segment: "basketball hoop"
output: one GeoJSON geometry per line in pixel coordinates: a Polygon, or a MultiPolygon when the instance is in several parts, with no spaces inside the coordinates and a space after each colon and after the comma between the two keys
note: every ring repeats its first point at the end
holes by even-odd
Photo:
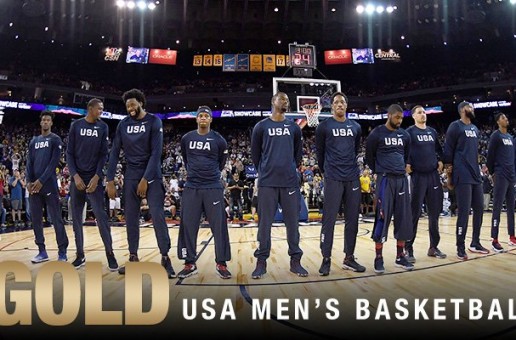
{"type": "Polygon", "coordinates": [[[320,105],[316,103],[314,104],[306,104],[302,106],[303,111],[304,111],[307,118],[307,122],[309,127],[314,127],[318,126],[319,122],[319,116],[321,109],[320,105]]]}

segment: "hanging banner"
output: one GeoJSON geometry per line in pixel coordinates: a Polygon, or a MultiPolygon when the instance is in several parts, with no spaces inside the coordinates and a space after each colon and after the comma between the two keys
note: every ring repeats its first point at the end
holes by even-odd
{"type": "Polygon", "coordinates": [[[193,65],[194,67],[198,67],[202,66],[203,58],[203,56],[201,55],[195,55],[193,59],[193,65]]]}
{"type": "Polygon", "coordinates": [[[266,72],[275,72],[276,70],[276,64],[275,55],[273,54],[266,54],[268,55],[263,55],[263,71],[266,72]]]}
{"type": "Polygon", "coordinates": [[[262,70],[262,55],[260,54],[251,54],[250,59],[250,71],[255,72],[261,72],[262,70]]]}

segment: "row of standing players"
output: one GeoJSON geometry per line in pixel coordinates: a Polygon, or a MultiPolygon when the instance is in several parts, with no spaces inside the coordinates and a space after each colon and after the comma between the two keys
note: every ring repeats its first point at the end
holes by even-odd
{"type": "MultiPolygon", "coordinates": [[[[394,237],[396,241],[396,266],[412,271],[415,261],[413,245],[423,202],[428,206],[430,243],[427,256],[446,258],[445,254],[439,250],[439,216],[442,206],[442,190],[438,171],[443,169],[443,161],[459,198],[456,240],[458,258],[466,261],[465,240],[470,208],[473,210],[473,235],[469,250],[480,253],[490,252],[480,244],[480,229],[482,222],[482,189],[477,157],[480,132],[472,122],[474,111],[471,103],[463,102],[458,107],[460,119],[452,123],[446,132],[444,153],[434,129],[426,125],[426,113],[421,105],[411,109],[415,124],[406,130],[400,128],[403,117],[403,109],[395,103],[389,107],[386,124],[375,128],[366,139],[366,163],[379,178],[376,195],[376,212],[372,238],[375,244],[374,272],[384,273],[383,246],[387,239],[389,225],[394,216],[394,237]]],[[[106,192],[111,199],[116,196],[114,177],[122,148],[126,160],[124,194],[126,198],[124,210],[130,262],[138,262],[140,232],[138,215],[141,198],[147,198],[163,267],[170,278],[176,277],[169,255],[171,244],[163,208],[165,191],[162,180],[161,157],[163,142],[162,122],[159,118],[145,111],[146,97],[139,89],[130,89],[122,97],[129,115],[118,124],[112,146],[108,152],[108,125],[99,119],[103,109],[103,102],[93,98],[88,104],[87,116],[72,123],[70,129],[66,157],[72,180],[70,189],[76,257],[72,263],[77,269],[85,264],[82,211],[87,197],[91,204],[105,248],[109,270],[125,274],[125,266],[119,267],[113,252],[108,216],[104,207],[103,169],[107,161],[106,192]]],[[[278,205],[281,205],[286,231],[291,272],[303,277],[309,273],[301,264],[303,252],[299,245],[299,191],[297,169],[302,157],[302,136],[300,126],[284,116],[291,104],[286,93],[278,92],[272,98],[272,115],[256,124],[252,132],[251,155],[259,176],[258,225],[258,247],[254,253],[256,265],[251,278],[260,279],[266,272],[271,249],[271,228],[278,205]]],[[[232,259],[224,206],[224,187],[219,176],[227,160],[227,143],[219,133],[211,129],[212,113],[208,106],[200,106],[196,115],[197,128],[181,138],[181,151],[187,171],[187,178],[182,197],[181,221],[177,245],[177,256],[185,261],[183,268],[176,276],[186,278],[197,273],[197,236],[202,212],[207,216],[214,239],[216,271],[222,279],[232,278],[226,263],[232,259]]],[[[367,269],[358,263],[354,255],[357,235],[361,195],[357,159],[362,131],[357,121],[346,119],[347,97],[338,91],[332,97],[332,117],[321,122],[316,129],[316,149],[318,162],[325,181],[324,202],[320,246],[323,259],[318,273],[324,276],[330,273],[335,223],[339,208],[344,203],[345,227],[343,268],[362,273],[367,269]]],[[[58,260],[67,261],[68,238],[60,215],[55,174],[62,147],[62,139],[51,131],[53,112],[43,111],[40,116],[41,134],[31,139],[26,167],[35,241],[40,252],[30,261],[37,263],[48,261],[42,224],[43,205],[47,206],[54,225],[58,247],[58,260]]],[[[494,251],[504,251],[498,242],[498,225],[502,203],[506,198],[510,240],[508,245],[516,245],[514,237],[514,150],[512,137],[507,133],[508,119],[501,113],[496,118],[499,128],[491,137],[488,156],[488,166],[495,179],[492,232],[494,251]]]]}

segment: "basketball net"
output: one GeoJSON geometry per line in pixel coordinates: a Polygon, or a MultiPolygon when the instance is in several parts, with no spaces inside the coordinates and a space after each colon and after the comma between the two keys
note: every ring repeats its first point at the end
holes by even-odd
{"type": "Polygon", "coordinates": [[[318,126],[319,122],[319,116],[321,109],[321,107],[316,103],[314,104],[307,104],[302,106],[303,111],[304,111],[307,118],[307,122],[309,127],[314,127],[318,126]]]}

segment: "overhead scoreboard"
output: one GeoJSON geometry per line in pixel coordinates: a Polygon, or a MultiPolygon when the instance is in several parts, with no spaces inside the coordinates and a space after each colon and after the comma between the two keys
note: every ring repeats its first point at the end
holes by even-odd
{"type": "Polygon", "coordinates": [[[303,44],[291,43],[289,46],[289,56],[291,67],[297,68],[301,68],[316,69],[316,53],[314,45],[303,44]]]}

